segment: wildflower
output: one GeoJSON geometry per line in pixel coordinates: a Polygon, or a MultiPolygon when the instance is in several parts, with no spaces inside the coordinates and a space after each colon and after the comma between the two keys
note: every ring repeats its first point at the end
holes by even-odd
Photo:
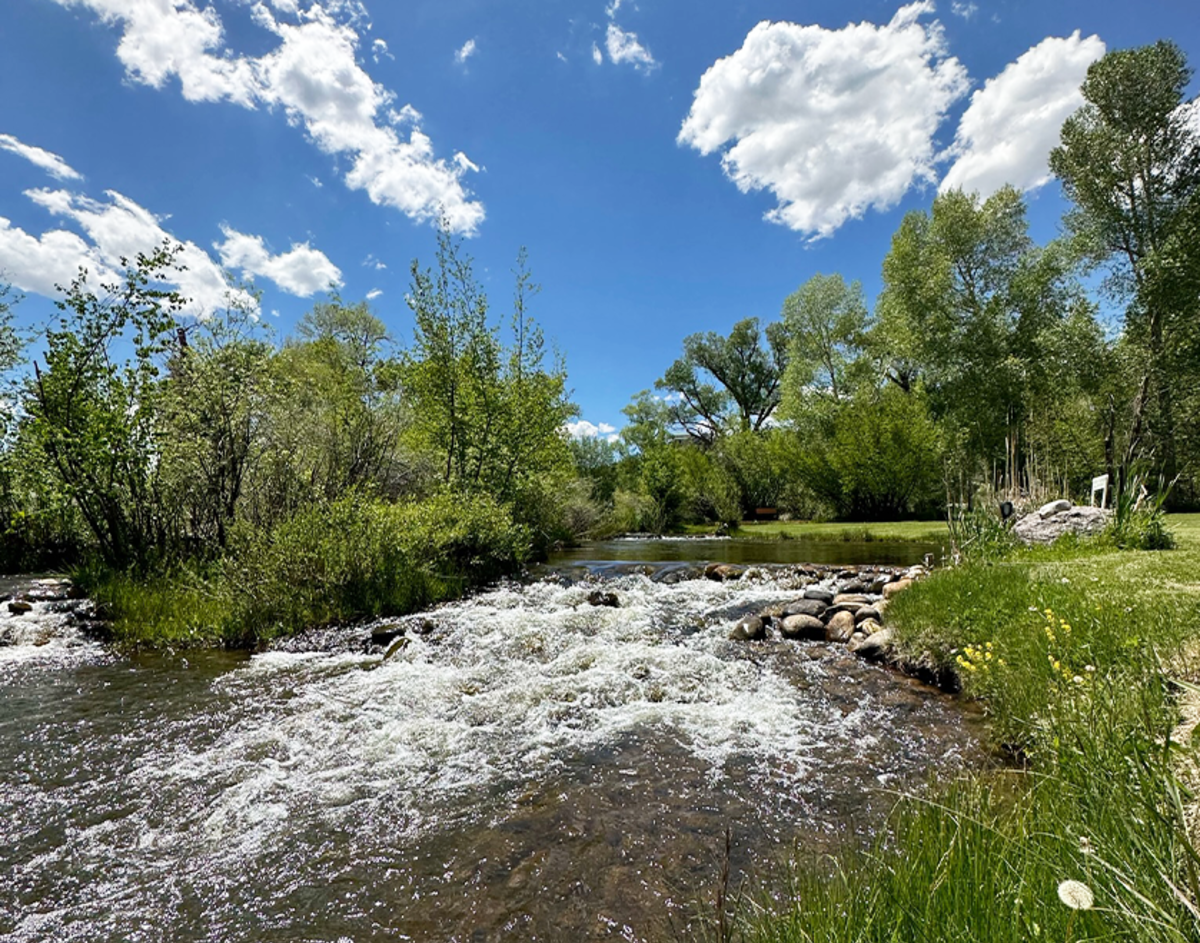
{"type": "Polygon", "coordinates": [[[1091,909],[1094,903],[1094,894],[1088,886],[1075,880],[1064,880],[1058,886],[1057,891],[1059,899],[1069,908],[1073,910],[1086,910],[1091,909]]]}
{"type": "Polygon", "coordinates": [[[1081,853],[1086,854],[1092,854],[1094,850],[1089,838],[1086,836],[1080,836],[1079,841],[1079,848],[1081,853]]]}
{"type": "Polygon", "coordinates": [[[1084,683],[1084,678],[1078,675],[1074,675],[1072,679],[1073,683],[1078,685],[1084,683]]]}
{"type": "Polygon", "coordinates": [[[1090,664],[1084,666],[1085,671],[1093,674],[1096,670],[1094,666],[1090,664]]]}

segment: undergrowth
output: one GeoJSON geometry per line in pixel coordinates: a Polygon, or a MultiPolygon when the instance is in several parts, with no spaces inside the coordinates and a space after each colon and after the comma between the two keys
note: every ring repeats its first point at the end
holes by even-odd
{"type": "Polygon", "coordinates": [[[73,577],[111,620],[116,642],[162,648],[213,645],[247,647],[309,627],[362,618],[404,614],[462,594],[468,589],[517,570],[529,555],[530,537],[502,505],[487,497],[446,494],[418,502],[392,505],[357,494],[307,509],[267,534],[255,533],[236,541],[229,555],[215,562],[146,576],[110,572],[94,565],[81,567],[73,577]]]}

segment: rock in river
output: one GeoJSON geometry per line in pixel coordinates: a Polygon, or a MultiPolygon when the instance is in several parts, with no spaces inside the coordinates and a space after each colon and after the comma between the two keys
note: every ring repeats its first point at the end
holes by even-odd
{"type": "Polygon", "coordinates": [[[805,614],[793,614],[785,617],[782,621],[780,631],[785,638],[824,641],[826,636],[826,629],[824,623],[817,617],[805,614]]]}
{"type": "Polygon", "coordinates": [[[848,611],[841,611],[834,614],[826,625],[826,641],[847,642],[851,637],[854,630],[854,614],[848,611]]]}
{"type": "Polygon", "coordinates": [[[730,639],[741,641],[762,639],[765,635],[765,624],[763,619],[753,614],[740,619],[730,634],[730,639]]]}

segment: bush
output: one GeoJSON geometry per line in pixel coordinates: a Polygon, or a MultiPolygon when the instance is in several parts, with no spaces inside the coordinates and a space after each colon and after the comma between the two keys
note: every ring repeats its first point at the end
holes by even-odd
{"type": "Polygon", "coordinates": [[[509,511],[491,498],[444,492],[416,503],[390,504],[355,493],[331,502],[310,506],[269,532],[235,534],[232,554],[206,572],[179,569],[146,579],[96,568],[82,568],[75,577],[114,617],[116,639],[131,644],[194,645],[221,642],[231,646],[248,646],[307,627],[378,616],[401,615],[458,595],[470,588],[516,571],[530,555],[528,529],[514,523],[509,511]]]}

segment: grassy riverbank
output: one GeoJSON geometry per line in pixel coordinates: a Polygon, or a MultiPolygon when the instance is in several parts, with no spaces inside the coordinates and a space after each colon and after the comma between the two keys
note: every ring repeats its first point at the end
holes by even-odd
{"type": "Polygon", "coordinates": [[[461,595],[472,587],[518,570],[533,552],[528,529],[515,523],[507,509],[486,496],[457,496],[446,493],[408,504],[392,504],[355,494],[307,509],[271,532],[248,534],[224,557],[207,564],[136,575],[95,565],[77,570],[72,577],[110,619],[114,640],[121,645],[155,648],[208,647],[252,647],[308,627],[371,617],[403,615],[461,595]]]}
{"type": "Polygon", "coordinates": [[[1177,776],[1180,760],[1194,745],[1170,739],[1179,719],[1180,652],[1200,637],[1200,515],[1171,517],[1179,547],[1175,551],[1123,552],[1102,544],[1021,552],[993,565],[973,564],[935,574],[895,600],[888,613],[904,657],[960,674],[966,695],[981,698],[1014,767],[969,776],[924,798],[900,801],[887,834],[871,852],[829,862],[798,862],[791,889],[793,907],[744,908],[744,939],[763,943],[950,940],[977,941],[1079,940],[1178,941],[1200,939],[1200,859],[1188,840],[1184,809],[1190,795],[1177,776]],[[1094,901],[1088,909],[1073,909],[1060,899],[1059,884],[1070,879],[1088,886],[1094,901]]]}
{"type": "MultiPolygon", "coordinates": [[[[743,522],[728,533],[735,539],[840,541],[849,542],[901,541],[937,543],[948,541],[949,533],[945,521],[911,521],[856,523],[843,522],[779,521],[743,522]]],[[[712,525],[694,525],[686,528],[685,533],[699,535],[713,532],[712,525]]]]}

